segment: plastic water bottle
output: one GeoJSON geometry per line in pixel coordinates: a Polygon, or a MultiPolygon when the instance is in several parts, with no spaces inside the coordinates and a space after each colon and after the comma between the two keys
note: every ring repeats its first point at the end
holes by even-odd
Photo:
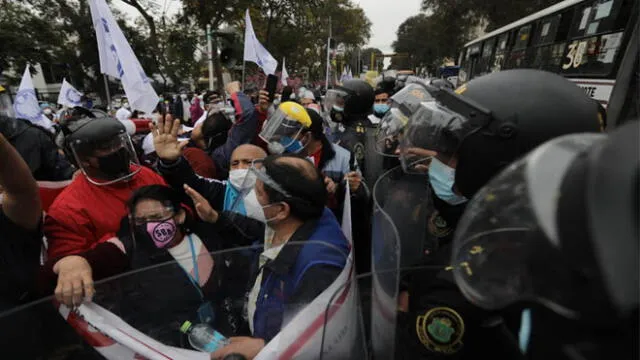
{"type": "Polygon", "coordinates": [[[194,325],[189,321],[185,321],[179,330],[188,335],[188,340],[192,347],[203,352],[212,353],[221,348],[229,344],[230,342],[227,338],[206,324],[200,324],[194,325]]]}

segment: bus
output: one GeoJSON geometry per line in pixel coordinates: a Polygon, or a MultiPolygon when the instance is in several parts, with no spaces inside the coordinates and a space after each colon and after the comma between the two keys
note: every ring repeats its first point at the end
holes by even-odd
{"type": "Polygon", "coordinates": [[[589,95],[605,107],[609,117],[613,111],[617,117],[626,111],[637,112],[638,52],[638,0],[565,0],[484,35],[466,44],[458,56],[459,70],[459,85],[479,76],[496,71],[519,68],[532,68],[558,73],[573,81],[589,95]],[[614,92],[620,95],[614,97],[614,92]]]}

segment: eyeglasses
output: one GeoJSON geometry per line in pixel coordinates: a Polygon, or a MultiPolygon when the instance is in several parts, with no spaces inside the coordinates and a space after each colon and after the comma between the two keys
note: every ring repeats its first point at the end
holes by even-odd
{"type": "Polygon", "coordinates": [[[130,214],[130,219],[133,224],[137,226],[144,225],[149,222],[160,222],[168,220],[174,216],[175,214],[171,207],[165,207],[164,209],[158,212],[138,217],[133,214],[130,214]]]}

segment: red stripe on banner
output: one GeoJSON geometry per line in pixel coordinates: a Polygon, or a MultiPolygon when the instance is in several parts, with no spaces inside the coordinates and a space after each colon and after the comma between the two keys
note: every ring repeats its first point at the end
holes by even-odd
{"type": "Polygon", "coordinates": [[[140,341],[119,328],[115,328],[123,334],[140,344],[141,344],[148,349],[160,355],[169,360],[172,360],[172,358],[165,354],[159,351],[140,341]]]}
{"type": "MultiPolygon", "coordinates": [[[[301,333],[294,343],[279,356],[279,359],[291,359],[311,338],[324,324],[325,313],[323,313],[318,316],[306,330],[301,333]]],[[[332,306],[326,318],[328,323],[337,311],[343,304],[350,289],[351,285],[351,275],[353,271],[353,266],[352,266],[349,273],[349,279],[348,284],[340,295],[335,303],[338,306],[332,306]]]]}
{"type": "Polygon", "coordinates": [[[77,333],[90,345],[97,348],[102,347],[107,347],[116,344],[114,340],[102,333],[97,329],[93,328],[98,331],[92,331],[90,328],[90,324],[81,317],[74,312],[70,312],[67,319],[66,319],[69,325],[74,328],[77,333]]]}

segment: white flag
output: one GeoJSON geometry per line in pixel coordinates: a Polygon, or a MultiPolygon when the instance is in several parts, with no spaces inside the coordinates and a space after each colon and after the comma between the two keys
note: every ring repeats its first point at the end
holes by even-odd
{"type": "Polygon", "coordinates": [[[101,72],[121,80],[124,89],[132,109],[140,110],[150,114],[158,104],[159,98],[151,85],[150,80],[146,75],[132,49],[114,18],[105,0],[90,0],[89,2],[98,45],[101,72]]]}
{"type": "Polygon", "coordinates": [[[57,102],[58,104],[69,107],[81,106],[82,105],[81,101],[83,94],[75,89],[72,85],[67,82],[64,78],[62,84],[60,91],[57,102]]]}
{"type": "Polygon", "coordinates": [[[52,123],[48,118],[44,116],[38,102],[28,65],[27,65],[24,72],[13,106],[16,118],[24,119],[29,121],[34,124],[41,126],[47,129],[52,129],[52,123]]]}
{"type": "Polygon", "coordinates": [[[353,75],[351,70],[349,66],[348,75],[347,77],[349,80],[353,79],[353,75]]]}
{"type": "Polygon", "coordinates": [[[278,62],[273,57],[262,45],[257,39],[252,25],[248,9],[246,9],[245,24],[246,25],[244,43],[244,61],[252,61],[262,68],[266,74],[275,74],[278,62]]]}
{"type": "Polygon", "coordinates": [[[283,62],[281,76],[281,84],[282,82],[283,86],[287,86],[288,84],[287,80],[289,77],[288,73],[285,66],[285,58],[283,58],[283,62]]]}

